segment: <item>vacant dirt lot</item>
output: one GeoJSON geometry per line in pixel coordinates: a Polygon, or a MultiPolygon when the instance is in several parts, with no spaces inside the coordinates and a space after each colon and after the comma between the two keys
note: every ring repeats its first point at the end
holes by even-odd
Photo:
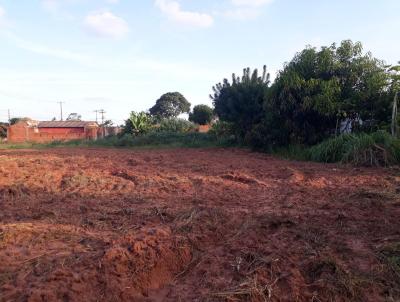
{"type": "Polygon", "coordinates": [[[265,155],[236,149],[170,150],[55,149],[51,150],[0,151],[0,301],[340,301],[400,301],[400,173],[398,169],[357,169],[343,166],[284,161],[265,155]]]}

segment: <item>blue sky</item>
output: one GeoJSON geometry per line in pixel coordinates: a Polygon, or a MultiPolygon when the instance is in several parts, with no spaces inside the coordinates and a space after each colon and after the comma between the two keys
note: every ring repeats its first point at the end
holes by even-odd
{"type": "Polygon", "coordinates": [[[243,67],[260,68],[265,63],[272,75],[306,45],[321,46],[347,39],[363,42],[364,48],[391,65],[400,60],[400,0],[159,0],[0,0],[0,120],[7,120],[7,109],[11,110],[11,116],[28,116],[35,119],[46,120],[60,116],[57,101],[65,102],[64,113],[78,112],[87,120],[94,120],[96,108],[106,110],[106,117],[121,124],[131,111],[148,110],[164,92],[181,91],[192,104],[211,103],[208,97],[212,86],[233,72],[240,73],[243,67]]]}

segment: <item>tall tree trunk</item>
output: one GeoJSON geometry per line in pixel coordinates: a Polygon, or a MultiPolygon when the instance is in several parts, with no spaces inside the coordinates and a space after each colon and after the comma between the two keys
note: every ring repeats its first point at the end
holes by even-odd
{"type": "Polygon", "coordinates": [[[392,115],[392,119],[391,128],[392,136],[397,137],[398,133],[398,119],[397,121],[398,115],[398,92],[396,92],[394,97],[392,115]]]}

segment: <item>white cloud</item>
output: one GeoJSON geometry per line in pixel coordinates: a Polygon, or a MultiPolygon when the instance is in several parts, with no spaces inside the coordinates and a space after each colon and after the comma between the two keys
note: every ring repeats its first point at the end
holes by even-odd
{"type": "Polygon", "coordinates": [[[172,21],[184,25],[192,27],[197,27],[204,28],[212,26],[214,22],[214,20],[212,16],[208,14],[196,12],[186,11],[182,10],[179,3],[177,1],[165,0],[155,0],[155,5],[172,21]]]}
{"type": "Polygon", "coordinates": [[[5,18],[6,14],[6,12],[4,8],[0,6],[0,27],[4,26],[6,22],[5,18]]]}
{"type": "Polygon", "coordinates": [[[44,10],[48,13],[49,13],[58,19],[72,20],[76,20],[76,19],[67,9],[68,5],[80,3],[78,2],[83,0],[41,0],[41,5],[44,10]]]}
{"type": "Polygon", "coordinates": [[[272,3],[275,0],[231,0],[232,5],[233,3],[234,8],[228,10],[223,13],[224,16],[232,19],[243,20],[254,19],[258,17],[261,13],[261,7],[272,3]]]}
{"type": "Polygon", "coordinates": [[[59,2],[55,0],[42,0],[42,6],[47,10],[53,12],[57,11],[59,6],[59,2]]]}
{"type": "Polygon", "coordinates": [[[273,2],[273,0],[232,0],[232,3],[236,6],[242,6],[255,7],[259,7],[264,5],[269,4],[273,2]]]}
{"type": "Polygon", "coordinates": [[[30,52],[42,55],[60,59],[65,60],[76,62],[84,64],[89,64],[90,60],[90,57],[79,54],[68,50],[52,48],[47,46],[36,43],[31,42],[21,38],[14,34],[8,32],[6,35],[9,39],[13,41],[18,48],[30,51],[30,52]]]}
{"type": "Polygon", "coordinates": [[[84,23],[87,30],[97,35],[105,37],[109,37],[117,39],[123,38],[129,31],[129,27],[127,22],[122,18],[116,16],[110,12],[106,11],[96,11],[98,12],[93,12],[86,16],[84,23]]]}
{"type": "Polygon", "coordinates": [[[223,13],[224,16],[231,19],[242,20],[246,20],[253,19],[257,18],[260,14],[260,11],[256,10],[252,8],[238,8],[234,9],[228,10],[223,13]]]}

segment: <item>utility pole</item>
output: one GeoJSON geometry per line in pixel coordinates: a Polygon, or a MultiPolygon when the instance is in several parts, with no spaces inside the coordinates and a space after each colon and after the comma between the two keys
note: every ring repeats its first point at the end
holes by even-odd
{"type": "Polygon", "coordinates": [[[98,114],[99,110],[94,110],[94,111],[96,114],[96,123],[98,123],[98,114]]]}
{"type": "Polygon", "coordinates": [[[104,123],[104,115],[106,112],[106,111],[102,109],[98,111],[101,115],[102,124],[101,122],[102,126],[104,123]]]}
{"type": "Polygon", "coordinates": [[[61,101],[56,103],[60,104],[60,120],[63,121],[63,104],[65,104],[65,102],[61,102],[61,101]]]}
{"type": "Polygon", "coordinates": [[[98,111],[101,115],[101,119],[102,121],[101,126],[102,134],[102,138],[106,137],[105,136],[104,120],[104,114],[107,112],[103,109],[102,109],[98,111]]]}
{"type": "Polygon", "coordinates": [[[8,119],[9,125],[11,122],[11,120],[10,109],[8,109],[8,119]]]}

